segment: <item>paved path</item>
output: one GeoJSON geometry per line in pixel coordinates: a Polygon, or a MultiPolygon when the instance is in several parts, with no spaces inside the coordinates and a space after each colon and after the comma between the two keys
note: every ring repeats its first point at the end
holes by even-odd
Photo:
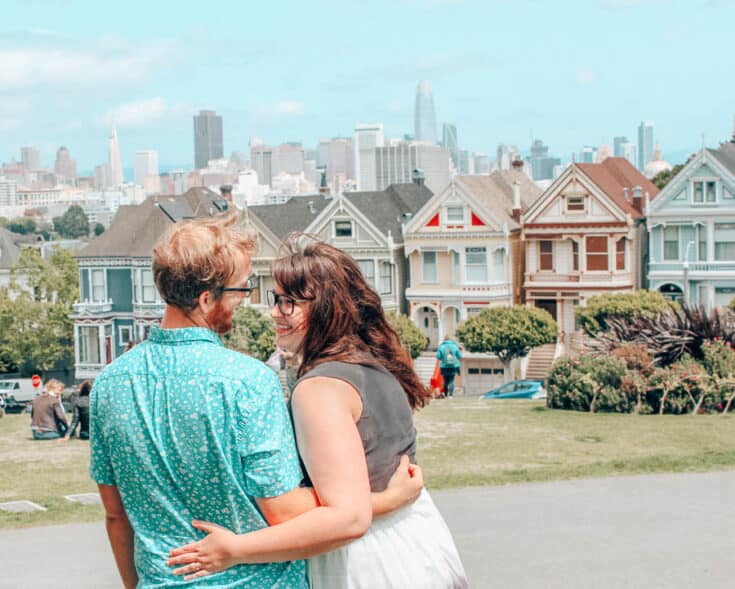
{"type": "MultiPolygon", "coordinates": [[[[735,587],[735,472],[645,476],[452,490],[432,493],[452,530],[474,588],[615,589],[629,588],[714,589],[735,587]]],[[[102,523],[95,523],[0,531],[0,589],[106,589],[120,586],[102,523]]]]}

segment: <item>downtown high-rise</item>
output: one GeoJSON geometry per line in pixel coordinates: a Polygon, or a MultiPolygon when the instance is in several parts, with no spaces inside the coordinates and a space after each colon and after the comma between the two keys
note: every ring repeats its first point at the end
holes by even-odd
{"type": "Polygon", "coordinates": [[[428,142],[432,144],[437,144],[437,138],[436,117],[434,105],[431,82],[427,80],[421,80],[418,85],[416,95],[414,119],[415,126],[414,139],[418,141],[428,142]]]}
{"type": "Polygon", "coordinates": [[[113,126],[111,134],[108,143],[108,162],[106,172],[106,182],[108,187],[118,187],[123,184],[124,180],[119,143],[115,127],[113,126]]]}
{"type": "Polygon", "coordinates": [[[356,188],[361,191],[372,191],[377,190],[376,177],[376,149],[384,146],[385,141],[383,123],[376,123],[374,124],[358,124],[355,129],[353,142],[354,148],[354,160],[356,188]]]}
{"type": "Polygon", "coordinates": [[[654,123],[642,121],[638,128],[638,168],[640,171],[644,171],[646,165],[652,160],[654,147],[654,123]]]}
{"type": "Polygon", "coordinates": [[[222,117],[216,114],[216,112],[211,110],[201,110],[198,115],[193,116],[194,132],[195,169],[203,169],[207,167],[210,160],[223,158],[223,128],[222,117]]]}

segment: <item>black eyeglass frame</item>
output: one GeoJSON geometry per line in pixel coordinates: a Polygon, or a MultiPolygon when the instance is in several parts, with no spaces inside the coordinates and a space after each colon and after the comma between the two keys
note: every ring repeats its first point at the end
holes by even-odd
{"type": "Polygon", "coordinates": [[[231,292],[244,293],[247,298],[258,288],[256,284],[252,278],[249,278],[248,281],[249,286],[245,287],[229,287],[223,286],[216,289],[221,293],[231,292]]]}
{"type": "Polygon", "coordinates": [[[309,302],[310,299],[299,299],[286,295],[277,294],[274,289],[268,289],[266,292],[266,300],[271,309],[277,305],[279,310],[283,316],[289,316],[293,314],[296,304],[309,302]],[[288,313],[282,308],[281,303],[288,301],[288,313]]]}

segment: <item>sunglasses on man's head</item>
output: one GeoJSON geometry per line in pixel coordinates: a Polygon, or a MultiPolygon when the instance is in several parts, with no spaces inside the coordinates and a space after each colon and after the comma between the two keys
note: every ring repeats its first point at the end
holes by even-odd
{"type": "Polygon", "coordinates": [[[284,295],[277,294],[274,290],[270,289],[266,293],[268,305],[271,307],[277,306],[282,315],[288,316],[294,313],[295,304],[300,303],[309,302],[305,299],[298,299],[284,295]]]}

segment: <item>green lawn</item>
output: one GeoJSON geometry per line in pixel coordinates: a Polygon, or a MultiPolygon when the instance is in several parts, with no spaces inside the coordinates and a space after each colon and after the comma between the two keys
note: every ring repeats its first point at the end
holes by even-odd
{"type": "MultiPolygon", "coordinates": [[[[433,489],[474,485],[489,485],[637,473],[718,470],[735,468],[735,417],[722,415],[674,416],[642,416],[607,414],[589,414],[546,410],[542,402],[516,401],[490,401],[474,398],[436,401],[417,415],[416,424],[419,434],[419,460],[424,470],[427,486],[433,489]]],[[[53,442],[34,442],[30,439],[29,416],[9,415],[0,420],[0,502],[26,498],[47,507],[48,512],[28,514],[11,514],[0,511],[0,528],[95,520],[102,518],[102,509],[68,502],[63,495],[95,491],[95,485],[87,478],[89,443],[73,440],[63,445],[53,442]]]]}

